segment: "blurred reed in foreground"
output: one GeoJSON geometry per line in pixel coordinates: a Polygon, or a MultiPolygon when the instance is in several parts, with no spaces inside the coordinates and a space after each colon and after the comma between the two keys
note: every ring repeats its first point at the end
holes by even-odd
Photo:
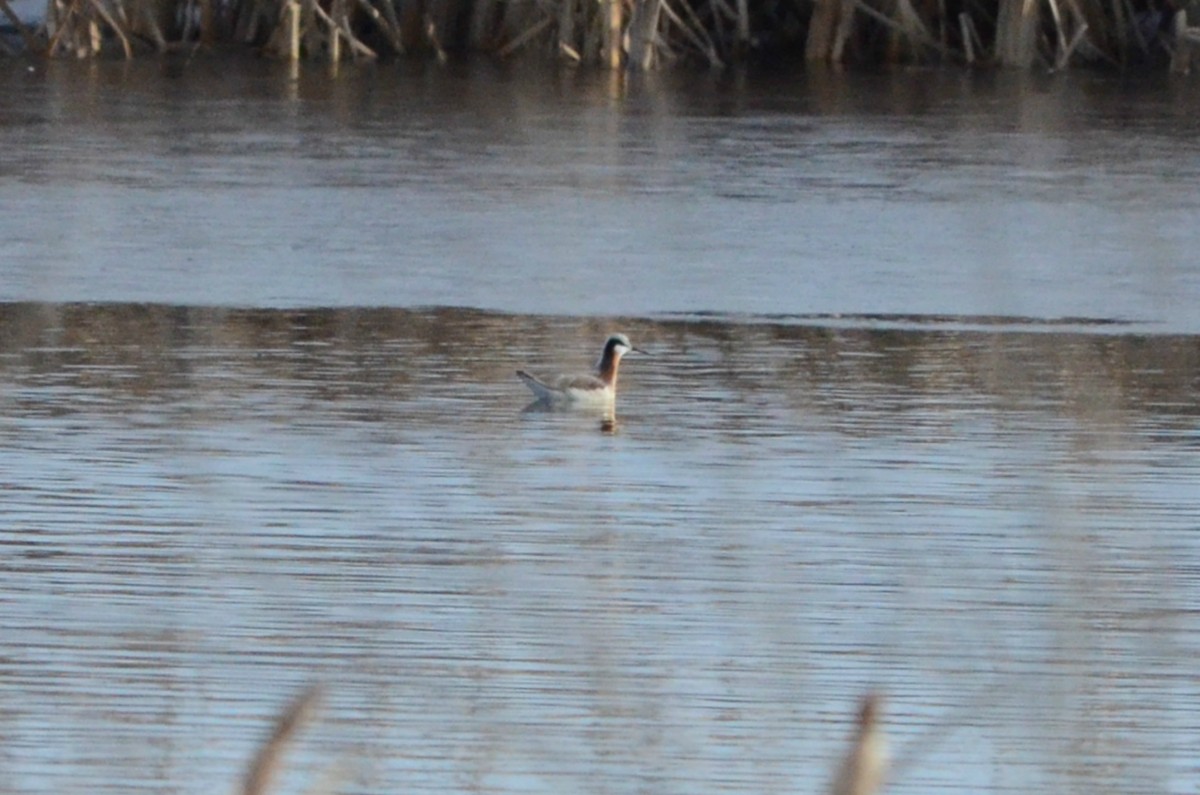
{"type": "Polygon", "coordinates": [[[743,59],[801,59],[823,63],[943,62],[1060,69],[1077,62],[1126,66],[1137,63],[1168,64],[1175,71],[1188,71],[1193,48],[1200,47],[1200,0],[47,0],[45,12],[31,25],[20,19],[7,0],[0,0],[0,11],[31,52],[54,56],[90,57],[111,50],[131,58],[137,51],[169,52],[219,46],[249,47],[280,58],[370,59],[416,54],[447,60],[451,53],[486,52],[505,59],[520,52],[614,69],[641,70],[678,62],[698,62],[717,68],[743,59]]]}
{"type": "MultiPolygon", "coordinates": [[[[829,790],[829,795],[875,795],[883,790],[889,762],[887,743],[880,723],[883,698],[877,694],[868,694],[861,701],[850,743],[829,790]]],[[[243,780],[239,795],[267,795],[281,771],[285,752],[301,729],[313,721],[321,696],[320,687],[310,687],[298,695],[277,717],[270,733],[253,758],[243,780]]],[[[327,791],[333,787],[310,788],[310,793],[327,791]]]]}
{"type": "Polygon", "coordinates": [[[270,734],[260,747],[246,772],[240,791],[241,795],[266,795],[281,771],[285,752],[300,730],[314,719],[321,697],[321,688],[313,686],[300,693],[277,717],[270,734]]]}
{"type": "Polygon", "coordinates": [[[887,744],[880,722],[883,698],[877,694],[868,694],[861,702],[854,731],[852,735],[849,748],[838,770],[831,789],[831,795],[873,795],[883,790],[889,762],[887,744]]]}

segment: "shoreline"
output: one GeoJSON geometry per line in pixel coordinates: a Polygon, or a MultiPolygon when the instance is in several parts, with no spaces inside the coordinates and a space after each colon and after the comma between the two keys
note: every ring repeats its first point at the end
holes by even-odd
{"type": "Polygon", "coordinates": [[[790,68],[798,64],[859,68],[886,65],[949,65],[971,68],[1063,69],[1089,67],[1107,70],[1188,73],[1200,45],[1200,3],[1175,0],[1106,5],[1098,0],[1041,0],[1033,3],[1003,0],[968,5],[964,0],[886,1],[873,0],[797,0],[791,4],[729,0],[557,0],[549,5],[531,0],[448,0],[437,4],[404,0],[235,0],[221,5],[187,0],[71,0],[48,0],[40,14],[41,0],[0,0],[0,57],[39,57],[64,59],[162,57],[179,60],[205,54],[250,53],[272,60],[321,62],[423,60],[445,63],[482,54],[502,61],[520,59],[629,72],[700,66],[716,71],[744,65],[790,68]]]}

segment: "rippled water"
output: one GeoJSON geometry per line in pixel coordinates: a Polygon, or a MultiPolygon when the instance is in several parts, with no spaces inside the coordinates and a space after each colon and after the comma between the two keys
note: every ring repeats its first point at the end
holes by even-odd
{"type": "Polygon", "coordinates": [[[348,791],[818,791],[840,749],[854,698],[869,687],[889,693],[889,730],[913,753],[894,791],[1088,789],[1183,793],[1195,787],[1200,519],[1196,384],[1200,371],[1195,338],[854,329],[694,319],[621,324],[654,355],[626,361],[617,432],[605,433],[590,414],[522,414],[527,397],[512,369],[587,362],[609,322],[447,311],[351,310],[298,312],[10,305],[3,312],[4,419],[0,439],[4,569],[3,746],[13,791],[205,790],[234,777],[276,708],[306,681],[328,682],[330,702],[297,767],[342,761],[348,791]]]}
{"type": "Polygon", "coordinates": [[[880,75],[812,74],[775,79],[662,75],[618,84],[583,70],[548,76],[484,65],[464,71],[387,66],[329,74],[199,57],[178,75],[150,60],[130,66],[51,64],[0,73],[11,108],[0,128],[0,234],[6,253],[0,300],[103,301],[267,306],[444,305],[578,315],[684,312],[916,314],[1113,318],[1175,332],[1200,332],[1196,218],[1200,216],[1200,143],[1194,133],[1200,90],[1196,82],[1066,75],[1049,77],[922,70],[880,75]]]}
{"type": "Polygon", "coordinates": [[[1194,793],[1199,787],[1200,653],[1200,333],[1194,82],[906,73],[748,81],[658,78],[622,85],[579,72],[539,80],[501,70],[299,72],[200,59],[179,70],[152,63],[1,67],[5,101],[0,136],[0,792],[209,792],[234,785],[284,703],[312,681],[327,686],[321,720],[304,730],[279,791],[304,792],[328,770],[338,792],[816,794],[829,781],[861,693],[882,690],[898,764],[890,791],[1194,793]],[[626,360],[615,428],[595,414],[523,412],[530,397],[513,372],[588,367],[607,333],[620,329],[653,354],[626,360]]]}

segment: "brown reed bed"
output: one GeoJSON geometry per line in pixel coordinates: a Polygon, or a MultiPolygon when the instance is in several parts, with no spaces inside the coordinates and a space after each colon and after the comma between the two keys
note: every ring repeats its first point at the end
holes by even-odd
{"type": "Polygon", "coordinates": [[[470,51],[502,58],[525,56],[625,70],[642,70],[683,63],[721,67],[740,61],[790,59],[829,64],[926,63],[1062,68],[1080,64],[1170,64],[1175,71],[1186,71],[1200,39],[1200,4],[1192,0],[46,0],[45,14],[33,24],[20,19],[7,0],[0,0],[0,14],[33,54],[85,58],[111,53],[128,58],[142,52],[168,53],[181,49],[251,48],[273,58],[343,60],[422,56],[444,61],[470,51]]]}

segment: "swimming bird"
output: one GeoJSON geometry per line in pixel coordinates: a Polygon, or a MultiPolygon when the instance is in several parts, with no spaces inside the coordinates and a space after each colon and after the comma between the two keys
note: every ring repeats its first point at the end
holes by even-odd
{"type": "Polygon", "coordinates": [[[634,347],[626,335],[617,333],[609,337],[605,344],[593,374],[564,375],[548,380],[542,380],[520,369],[516,373],[534,394],[538,403],[551,406],[587,405],[603,406],[612,404],[615,399],[619,364],[622,357],[631,352],[643,354],[647,352],[634,347]]]}

